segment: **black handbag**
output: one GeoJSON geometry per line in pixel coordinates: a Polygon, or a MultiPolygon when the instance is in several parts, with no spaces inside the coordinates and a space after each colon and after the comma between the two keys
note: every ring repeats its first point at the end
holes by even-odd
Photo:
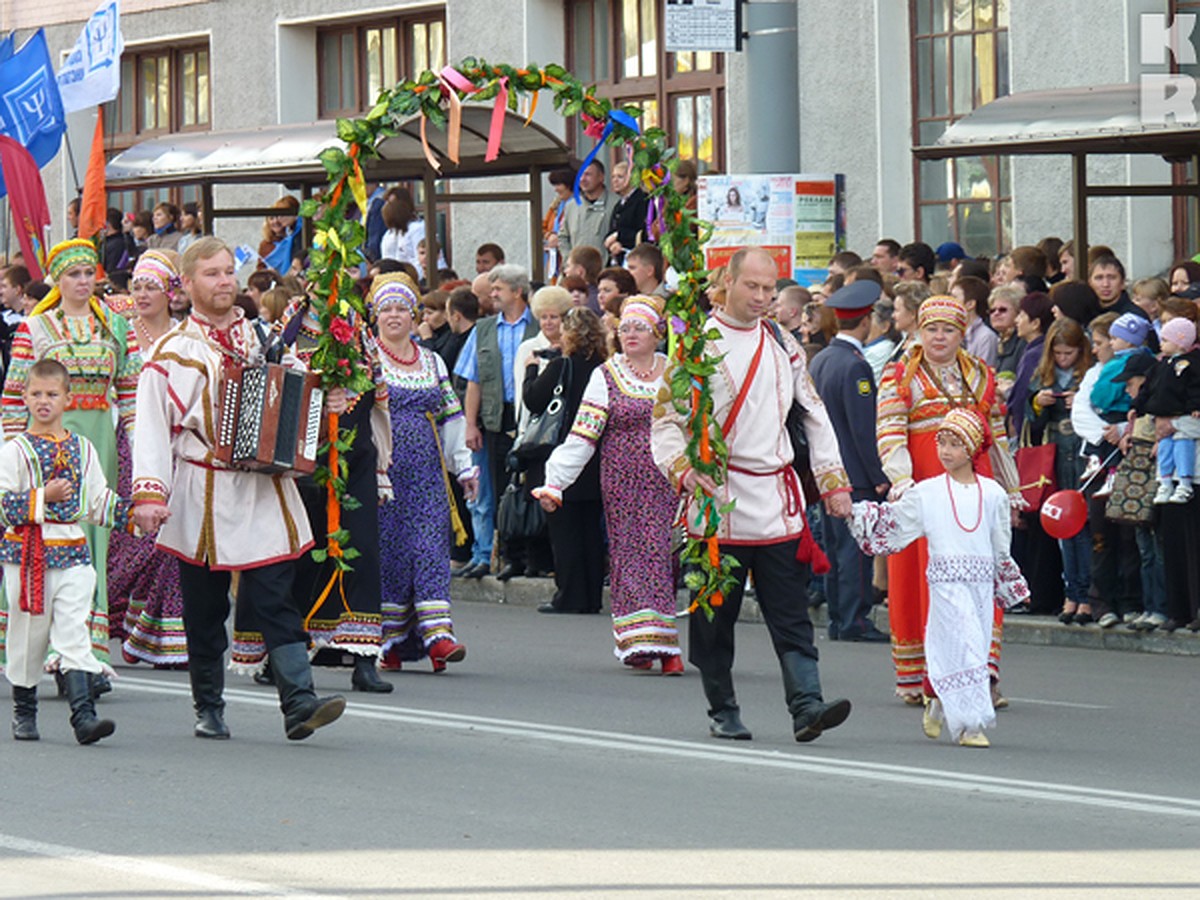
{"type": "Polygon", "coordinates": [[[502,540],[525,539],[538,537],[544,532],[546,525],[545,514],[540,505],[524,488],[519,474],[514,473],[499,500],[496,516],[496,526],[502,540]]]}
{"type": "Polygon", "coordinates": [[[525,429],[514,444],[510,452],[522,466],[527,467],[529,463],[547,459],[551,453],[563,440],[573,423],[567,416],[567,400],[571,385],[573,364],[569,358],[563,358],[562,370],[549,402],[543,412],[532,415],[525,429]]]}

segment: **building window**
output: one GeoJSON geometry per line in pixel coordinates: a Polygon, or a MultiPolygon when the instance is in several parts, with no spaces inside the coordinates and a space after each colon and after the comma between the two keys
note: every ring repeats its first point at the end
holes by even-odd
{"type": "Polygon", "coordinates": [[[125,149],[139,139],[166,133],[210,129],[211,119],[209,51],[207,43],[175,48],[142,49],[124,54],[121,61],[122,73],[120,93],[104,107],[106,136],[111,150],[125,149]]]}
{"type": "Polygon", "coordinates": [[[370,109],[382,91],[425,70],[440,70],[446,63],[444,10],[421,14],[319,29],[318,34],[318,112],[321,119],[357,116],[370,109]]]}
{"type": "MultiPolygon", "coordinates": [[[[1200,245],[1200,199],[1189,196],[1172,197],[1173,242],[1175,259],[1190,259],[1195,252],[1194,248],[1200,245]]],[[[1200,184],[1200,170],[1197,165],[1198,161],[1194,158],[1186,162],[1173,162],[1172,167],[1172,182],[1177,185],[1200,184]]],[[[1180,13],[1200,16],[1200,0],[1171,0],[1168,15],[1168,25],[1180,13]]],[[[1194,79],[1200,78],[1200,64],[1181,64],[1170,55],[1170,69],[1172,73],[1190,76],[1194,79]]]]}
{"type": "MultiPolygon", "coordinates": [[[[696,160],[701,172],[724,166],[724,100],[725,82],[721,55],[710,53],[667,53],[659,36],[664,33],[663,4],[657,0],[566,0],[568,67],[583,83],[596,85],[597,94],[621,105],[633,105],[642,109],[641,126],[665,128],[680,156],[696,160]]],[[[583,134],[584,123],[577,118],[569,138],[577,155],[585,155],[595,142],[583,134]]]]}
{"type": "MultiPolygon", "coordinates": [[[[169,47],[139,48],[123,54],[121,61],[121,83],[118,97],[104,105],[106,152],[111,157],[143,139],[171,133],[209,130],[211,126],[210,58],[208,43],[192,43],[169,47]]],[[[199,199],[199,190],[194,185],[167,189],[110,192],[109,205],[128,211],[152,208],[157,202],[171,202],[177,205],[199,199]]]]}
{"type": "MultiPolygon", "coordinates": [[[[918,146],[932,145],[952,123],[979,107],[1009,93],[1009,0],[910,0],[910,28],[912,36],[913,133],[918,146]]],[[[993,255],[1012,246],[1011,174],[1008,158],[991,156],[915,162],[916,205],[915,226],[917,238],[935,247],[945,241],[958,241],[971,255],[993,255]]]]}

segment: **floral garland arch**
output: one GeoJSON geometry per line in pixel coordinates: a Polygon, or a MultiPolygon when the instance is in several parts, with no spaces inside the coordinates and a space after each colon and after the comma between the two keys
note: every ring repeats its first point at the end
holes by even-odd
{"type": "MultiPolygon", "coordinates": [[[[313,219],[314,241],[308,273],[323,329],[311,363],[327,388],[342,387],[358,392],[371,390],[370,377],[356,364],[361,355],[348,317],[356,313],[365,322],[368,314],[347,270],[362,263],[367,203],[362,161],[378,157],[375,146],[413,116],[420,114],[423,141],[427,122],[447,132],[447,155],[457,163],[462,102],[494,102],[486,161],[497,158],[505,112],[526,105],[528,125],[544,91],[552,93],[554,109],[565,117],[583,115],[587,134],[598,142],[580,170],[606,145],[625,147],[633,178],[651,198],[649,225],[666,260],[680,275],[678,291],[667,300],[669,388],[674,407],[690,421],[687,457],[694,470],[723,482],[728,451],[715,418],[709,384],[718,361],[705,353],[716,332],[705,327],[706,314],[697,302],[706,276],[702,247],[712,229],[686,207],[686,198],[672,188],[670,176],[679,161],[662,128],[639,128],[637,106],[617,107],[558,65],[514,67],[466,57],[459,65],[422,73],[381,93],[375,106],[361,119],[338,119],[337,134],[346,146],[325,149],[319,157],[330,179],[327,190],[301,204],[300,215],[313,219]],[[348,217],[352,203],[359,208],[359,219],[348,217]]],[[[732,506],[720,506],[697,488],[698,526],[702,524],[704,538],[689,540],[682,559],[695,568],[685,578],[695,597],[692,607],[711,617],[733,585],[732,560],[721,553],[716,536],[719,520],[732,506]]],[[[347,466],[338,458],[355,440],[352,432],[339,431],[336,415],[329,418],[329,464],[316,475],[328,490],[329,530],[326,549],[313,552],[318,560],[331,559],[336,564],[335,579],[351,568],[348,562],[359,554],[347,545],[351,536],[339,523],[340,504],[352,500],[344,495],[347,466]]],[[[436,170],[440,166],[426,144],[426,157],[436,170]]]]}

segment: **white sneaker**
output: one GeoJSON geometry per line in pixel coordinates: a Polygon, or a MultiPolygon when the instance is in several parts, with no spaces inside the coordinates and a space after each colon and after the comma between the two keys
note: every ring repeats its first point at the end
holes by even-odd
{"type": "Polygon", "coordinates": [[[1103,629],[1111,628],[1121,621],[1121,618],[1116,614],[1112,612],[1106,612],[1098,621],[1098,626],[1103,629]]]}
{"type": "Polygon", "coordinates": [[[1106,477],[1101,488],[1095,492],[1093,496],[1098,499],[1104,499],[1110,496],[1114,486],[1115,476],[1115,472],[1109,472],[1106,477]]]}
{"type": "Polygon", "coordinates": [[[1145,623],[1150,613],[1145,612],[1140,615],[1132,614],[1136,616],[1130,621],[1126,621],[1126,629],[1133,631],[1137,631],[1141,630],[1145,627],[1145,623]]]}
{"type": "Polygon", "coordinates": [[[1170,502],[1172,496],[1175,488],[1172,482],[1168,481],[1164,481],[1160,483],[1152,501],[1154,505],[1163,505],[1170,502]]]}
{"type": "Polygon", "coordinates": [[[1188,482],[1180,482],[1175,488],[1170,497],[1168,502],[1175,504],[1181,504],[1189,502],[1192,498],[1194,493],[1192,484],[1188,482]]]}
{"type": "Polygon", "coordinates": [[[1080,480],[1081,484],[1086,483],[1100,468],[1102,464],[1101,458],[1097,455],[1089,455],[1087,458],[1088,462],[1084,470],[1081,475],[1080,480]]]}
{"type": "Polygon", "coordinates": [[[1145,613],[1131,612],[1124,613],[1122,620],[1124,624],[1131,624],[1144,617],[1145,613]]]}
{"type": "Polygon", "coordinates": [[[1167,617],[1160,613],[1146,613],[1139,626],[1139,630],[1152,631],[1167,621],[1167,617]]]}

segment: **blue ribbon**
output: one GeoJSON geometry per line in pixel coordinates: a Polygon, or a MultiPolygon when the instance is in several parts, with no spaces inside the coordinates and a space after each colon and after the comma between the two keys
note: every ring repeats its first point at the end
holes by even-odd
{"type": "Polygon", "coordinates": [[[583,173],[594,160],[609,138],[618,123],[636,134],[640,134],[640,128],[635,118],[619,109],[612,109],[607,114],[607,123],[597,143],[587,156],[578,170],[574,184],[574,200],[577,205],[582,204],[581,181],[583,173]]]}

